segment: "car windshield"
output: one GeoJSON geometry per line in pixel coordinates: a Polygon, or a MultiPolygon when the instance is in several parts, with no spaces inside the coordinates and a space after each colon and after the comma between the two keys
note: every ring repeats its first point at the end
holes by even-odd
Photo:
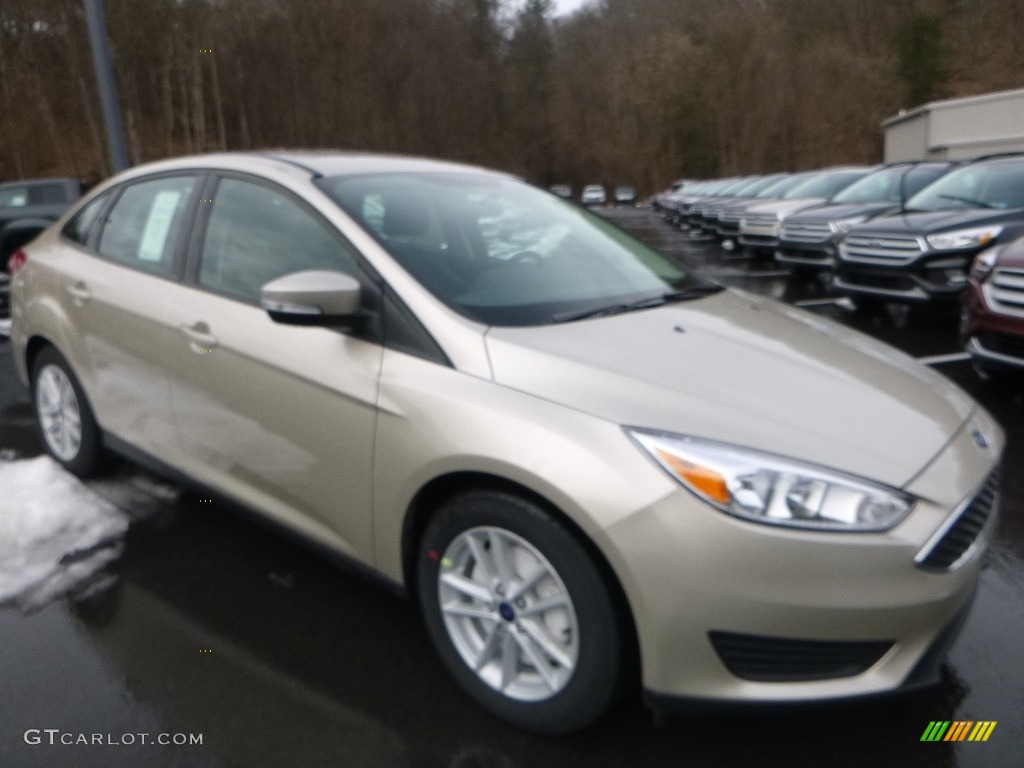
{"type": "Polygon", "coordinates": [[[742,190],[742,196],[755,196],[762,191],[770,187],[779,182],[783,178],[777,175],[773,175],[760,178],[742,190]]]}
{"type": "Polygon", "coordinates": [[[866,170],[852,170],[848,171],[827,172],[816,175],[803,183],[789,190],[783,197],[787,199],[814,198],[828,198],[845,188],[865,175],[866,170]]]}
{"type": "Polygon", "coordinates": [[[840,192],[832,198],[832,202],[851,204],[881,202],[899,202],[903,195],[909,197],[922,189],[943,174],[949,166],[938,164],[916,166],[904,166],[885,168],[869,174],[840,192]]]}
{"type": "Polygon", "coordinates": [[[1005,209],[1024,207],[1024,162],[996,162],[971,164],[951,172],[937,180],[907,201],[907,208],[914,210],[940,210],[978,208],[1005,209]]]}
{"type": "Polygon", "coordinates": [[[432,294],[458,313],[487,325],[542,325],[609,310],[641,309],[680,298],[690,288],[696,297],[702,282],[603,219],[572,204],[507,177],[469,173],[387,174],[327,178],[317,182],[335,201],[432,294]]]}
{"type": "Polygon", "coordinates": [[[780,198],[790,190],[806,181],[816,175],[811,172],[805,172],[784,177],[760,191],[755,197],[773,199],[780,198]]]}

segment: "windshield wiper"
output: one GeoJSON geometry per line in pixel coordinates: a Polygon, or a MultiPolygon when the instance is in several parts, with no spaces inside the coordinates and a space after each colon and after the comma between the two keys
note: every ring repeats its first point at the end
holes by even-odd
{"type": "Polygon", "coordinates": [[[553,315],[551,319],[552,323],[561,323],[592,318],[609,316],[627,312],[657,307],[670,303],[692,300],[724,290],[723,286],[712,283],[701,283],[681,290],[673,291],[656,296],[629,303],[621,303],[584,311],[564,313],[553,315]]]}
{"type": "Polygon", "coordinates": [[[711,282],[705,282],[696,284],[683,289],[663,294],[661,298],[667,303],[686,301],[717,293],[725,290],[724,286],[711,282]]]}
{"type": "Polygon", "coordinates": [[[941,194],[937,196],[940,198],[964,203],[973,207],[988,209],[993,209],[997,207],[995,205],[971,198],[953,195],[941,194]]]}

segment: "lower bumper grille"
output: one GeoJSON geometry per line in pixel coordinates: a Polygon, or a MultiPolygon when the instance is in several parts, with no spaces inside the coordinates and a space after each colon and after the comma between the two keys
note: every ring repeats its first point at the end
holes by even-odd
{"type": "Polygon", "coordinates": [[[912,291],[917,287],[917,283],[911,278],[898,272],[882,273],[842,270],[841,274],[844,281],[852,285],[894,291],[912,291]]]}
{"type": "Polygon", "coordinates": [[[822,680],[855,676],[865,671],[878,661],[894,644],[890,641],[819,641],[788,639],[713,631],[709,635],[712,645],[727,668],[736,676],[746,680],[768,682],[790,682],[822,680]]]}
{"type": "Polygon", "coordinates": [[[1020,336],[990,331],[983,331],[978,333],[978,340],[985,349],[1000,354],[1024,359],[1024,335],[1020,336]]]}

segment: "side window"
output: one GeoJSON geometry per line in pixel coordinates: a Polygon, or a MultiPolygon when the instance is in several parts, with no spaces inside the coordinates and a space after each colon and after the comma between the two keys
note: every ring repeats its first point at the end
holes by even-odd
{"type": "Polygon", "coordinates": [[[171,273],[173,255],[185,208],[197,180],[194,176],[183,177],[166,177],[138,183],[126,187],[106,217],[98,249],[101,255],[116,261],[161,274],[171,273]]]}
{"type": "Polygon", "coordinates": [[[28,205],[28,189],[24,187],[6,187],[0,189],[0,208],[9,207],[24,207],[28,205]]]}
{"type": "Polygon", "coordinates": [[[83,245],[87,243],[90,232],[98,217],[100,212],[109,198],[109,193],[99,196],[87,204],[71,217],[62,230],[63,236],[74,242],[83,245]]]}
{"type": "Polygon", "coordinates": [[[202,248],[198,280],[199,284],[212,290],[258,304],[261,287],[267,282],[289,273],[314,269],[339,271],[358,277],[359,269],[353,256],[316,217],[287,195],[259,184],[226,177],[218,183],[202,248]]]}

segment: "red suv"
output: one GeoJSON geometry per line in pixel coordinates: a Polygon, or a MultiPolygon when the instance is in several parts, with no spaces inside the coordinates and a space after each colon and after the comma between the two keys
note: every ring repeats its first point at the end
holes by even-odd
{"type": "Polygon", "coordinates": [[[991,373],[1016,369],[1024,373],[1024,237],[983,251],[974,260],[967,288],[962,295],[961,336],[976,365],[981,371],[991,373]]]}

